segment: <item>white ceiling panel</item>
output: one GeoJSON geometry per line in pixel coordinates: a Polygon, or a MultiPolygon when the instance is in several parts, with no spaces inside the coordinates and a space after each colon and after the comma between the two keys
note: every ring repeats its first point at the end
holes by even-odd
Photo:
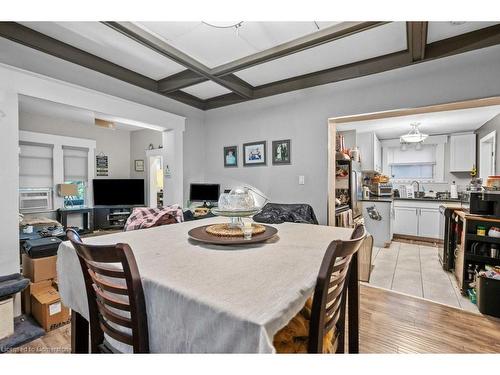
{"type": "Polygon", "coordinates": [[[202,22],[141,22],[136,24],[160,37],[176,48],[182,51],[210,68],[250,55],[314,32],[326,27],[334,25],[339,22],[312,22],[243,22],[239,28],[218,28],[202,22]]]}
{"type": "Polygon", "coordinates": [[[158,80],[186,69],[184,67],[121,34],[99,22],[22,22],[25,26],[90,53],[153,79],[158,80]]]}
{"type": "Polygon", "coordinates": [[[497,22],[429,22],[428,27],[427,43],[430,43],[459,35],[480,29],[494,25],[499,23],[497,22]]]}
{"type": "Polygon", "coordinates": [[[393,22],[337,40],[256,66],[240,71],[235,74],[252,85],[256,86],[322,70],[371,58],[407,49],[406,32],[406,24],[402,22],[393,22]]]}
{"type": "Polygon", "coordinates": [[[355,130],[359,133],[370,132],[375,132],[380,139],[393,139],[407,133],[410,129],[410,124],[416,122],[420,123],[419,130],[424,133],[434,135],[455,133],[459,132],[474,131],[500,113],[500,106],[490,106],[484,107],[419,114],[381,119],[350,122],[337,125],[337,130],[342,131],[355,130]]]}
{"type": "Polygon", "coordinates": [[[222,95],[226,94],[231,92],[231,91],[220,85],[212,81],[207,81],[202,83],[181,89],[185,92],[195,96],[203,100],[222,95]]]}

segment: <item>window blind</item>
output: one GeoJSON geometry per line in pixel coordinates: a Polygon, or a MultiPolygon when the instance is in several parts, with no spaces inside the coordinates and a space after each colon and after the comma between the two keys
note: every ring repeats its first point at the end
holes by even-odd
{"type": "Polygon", "coordinates": [[[19,166],[19,188],[53,188],[53,147],[50,145],[45,145],[30,143],[20,143],[19,166]]]}
{"type": "Polygon", "coordinates": [[[81,181],[86,182],[88,178],[88,149],[71,147],[63,146],[64,175],[64,182],[73,181],[81,181]]]}

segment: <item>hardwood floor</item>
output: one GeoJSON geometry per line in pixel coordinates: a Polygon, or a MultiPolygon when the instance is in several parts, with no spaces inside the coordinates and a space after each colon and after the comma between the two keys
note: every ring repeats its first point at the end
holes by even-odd
{"type": "MultiPolygon", "coordinates": [[[[365,353],[500,353],[500,319],[475,314],[421,299],[361,284],[360,291],[361,295],[360,328],[360,352],[365,353]]],[[[22,353],[58,353],[70,351],[70,325],[66,325],[14,351],[22,353]]]]}

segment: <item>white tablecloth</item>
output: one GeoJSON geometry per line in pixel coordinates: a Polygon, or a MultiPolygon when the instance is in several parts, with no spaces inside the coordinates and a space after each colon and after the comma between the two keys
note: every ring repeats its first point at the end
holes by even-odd
{"type": "MultiPolygon", "coordinates": [[[[189,240],[187,234],[190,229],[202,225],[226,221],[222,218],[214,218],[135,231],[112,234],[84,239],[85,243],[96,244],[128,243],[134,252],[143,283],[148,317],[150,348],[151,352],[166,353],[193,352],[202,353],[238,352],[249,353],[274,353],[272,342],[274,334],[288,322],[302,307],[313,291],[318,271],[327,246],[333,240],[350,238],[351,229],[303,224],[285,223],[274,226],[278,229],[278,237],[261,244],[228,247],[207,245],[189,240]]],[[[60,291],[63,303],[88,319],[88,311],[83,278],[75,251],[68,241],[60,245],[57,264],[60,291]]]]}

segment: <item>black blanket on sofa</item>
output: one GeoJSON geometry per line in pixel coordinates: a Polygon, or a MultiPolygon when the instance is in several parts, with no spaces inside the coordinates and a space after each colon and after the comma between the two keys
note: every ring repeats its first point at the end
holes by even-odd
{"type": "Polygon", "coordinates": [[[253,220],[257,222],[272,224],[279,224],[285,222],[305,223],[312,224],[318,224],[317,220],[312,207],[307,204],[289,204],[267,203],[263,208],[261,212],[253,216],[253,220]]]}

